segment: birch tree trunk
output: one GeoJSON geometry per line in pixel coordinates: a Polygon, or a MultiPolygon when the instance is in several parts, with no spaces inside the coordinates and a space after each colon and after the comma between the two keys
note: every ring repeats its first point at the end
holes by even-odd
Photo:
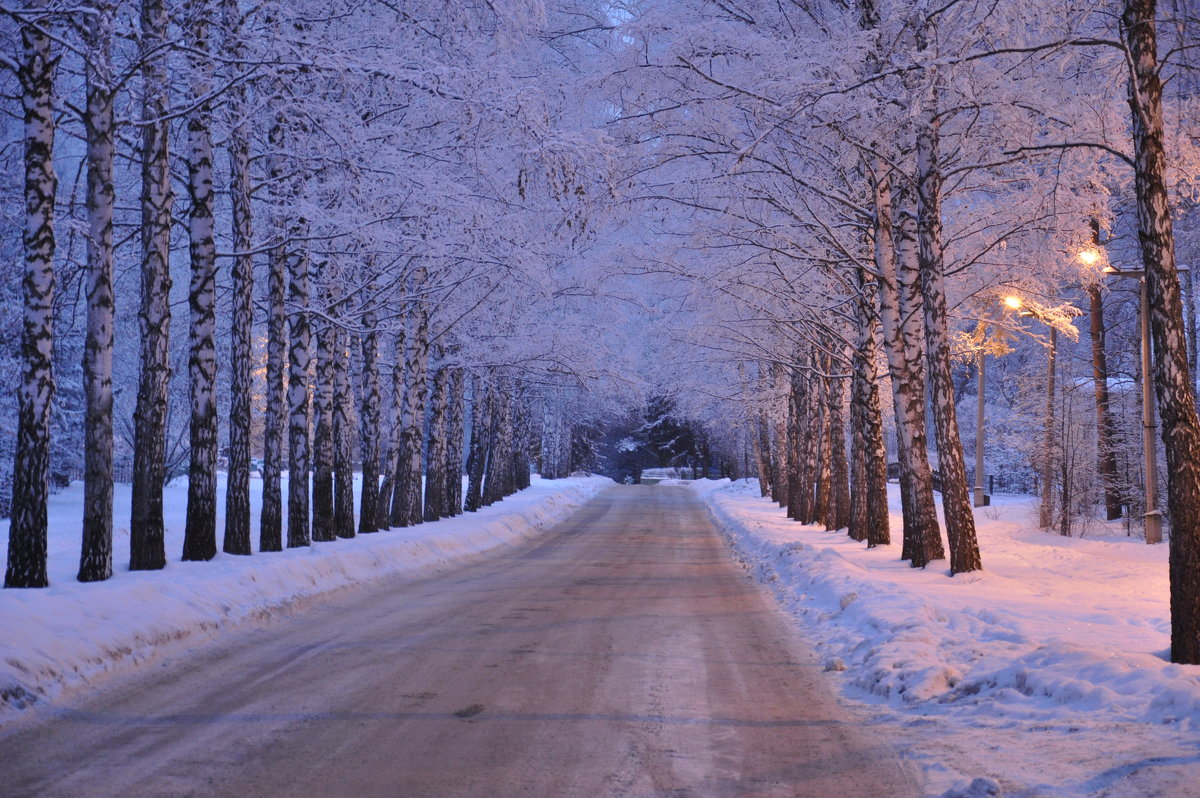
{"type": "Polygon", "coordinates": [[[379,437],[382,431],[380,407],[381,403],[378,352],[377,317],[373,307],[368,307],[363,315],[364,334],[361,340],[362,374],[362,404],[360,412],[360,443],[362,455],[362,487],[360,497],[360,508],[359,533],[369,533],[377,531],[377,510],[379,495],[379,437]]]}
{"type": "Polygon", "coordinates": [[[333,368],[334,397],[333,410],[334,468],[334,531],[336,537],[349,539],[355,537],[353,482],[353,399],[349,369],[350,355],[346,343],[348,334],[340,327],[334,327],[333,344],[334,349],[333,368]]]}
{"type": "Polygon", "coordinates": [[[465,432],[465,374],[461,368],[453,368],[449,389],[450,393],[450,415],[447,434],[447,460],[446,473],[447,515],[453,517],[463,513],[463,452],[465,432]]]}
{"type": "Polygon", "coordinates": [[[933,491],[926,436],[920,293],[917,267],[915,221],[902,195],[899,202],[898,224],[893,227],[893,200],[886,166],[878,158],[873,165],[875,264],[880,275],[879,310],[892,393],[897,433],[903,516],[903,559],[909,560],[912,567],[924,567],[931,561],[944,558],[933,491]]]}
{"type": "Polygon", "coordinates": [[[135,413],[135,443],[130,526],[130,570],[162,569],[166,563],[162,498],[170,376],[169,343],[171,278],[169,264],[172,203],[169,143],[169,121],[168,75],[165,57],[169,22],[165,0],[142,0],[141,13],[143,102],[142,111],[142,140],[141,299],[139,318],[141,340],[139,385],[135,413]]]}
{"type": "Polygon", "coordinates": [[[394,343],[395,363],[392,373],[392,395],[387,453],[381,460],[383,474],[377,506],[377,518],[376,525],[378,529],[388,529],[392,526],[391,517],[391,509],[402,449],[402,418],[405,388],[404,364],[406,359],[406,337],[402,329],[396,333],[394,343]]]}
{"type": "Polygon", "coordinates": [[[467,463],[468,487],[464,509],[469,512],[473,512],[481,508],[488,447],[488,442],[490,438],[491,418],[489,390],[482,376],[477,376],[473,379],[471,419],[471,436],[467,463]]]}
{"type": "Polygon", "coordinates": [[[488,463],[482,503],[486,506],[501,500],[511,492],[511,467],[513,455],[513,418],[512,407],[513,401],[508,387],[510,383],[507,379],[501,379],[492,397],[493,411],[492,435],[488,448],[488,463]]]}
{"type": "Polygon", "coordinates": [[[752,432],[754,439],[754,453],[759,479],[759,491],[761,497],[766,498],[773,495],[778,477],[774,471],[775,458],[773,457],[770,436],[770,427],[765,412],[760,410],[756,415],[755,422],[755,428],[752,432]]]}
{"type": "Polygon", "coordinates": [[[271,149],[267,162],[271,189],[272,214],[271,221],[276,243],[268,250],[267,315],[267,345],[263,455],[262,506],[260,518],[260,552],[282,550],[283,507],[281,477],[283,466],[283,440],[287,421],[285,363],[288,345],[286,308],[287,270],[285,209],[288,195],[282,186],[285,164],[283,156],[284,129],[282,117],[277,113],[268,136],[271,149]]]}
{"type": "MultiPolygon", "coordinates": [[[[877,305],[878,283],[874,275],[860,269],[859,278],[863,299],[859,306],[863,321],[860,325],[860,335],[855,353],[855,381],[852,403],[859,410],[865,470],[858,495],[865,503],[863,522],[868,547],[890,544],[890,520],[887,491],[887,462],[881,401],[878,376],[878,326],[877,305]]],[[[852,504],[857,511],[859,499],[852,499],[852,504]]]]}
{"type": "Polygon", "coordinates": [[[829,504],[826,510],[826,529],[833,530],[849,527],[850,505],[849,470],[845,441],[846,434],[844,409],[845,381],[842,377],[835,377],[829,380],[828,405],[830,415],[829,430],[830,463],[829,482],[829,504]]]}
{"type": "MultiPolygon", "coordinates": [[[[25,169],[24,192],[25,206],[22,347],[22,370],[18,401],[19,409],[5,587],[47,587],[47,505],[49,486],[50,413],[55,385],[52,367],[55,233],[54,219],[57,178],[53,164],[55,132],[53,105],[54,59],[49,37],[30,25],[21,25],[22,52],[18,72],[25,118],[23,136],[25,169]]],[[[47,15],[32,18],[39,28],[51,24],[47,15]]]]}
{"type": "Polygon", "coordinates": [[[783,367],[774,363],[771,367],[771,375],[778,409],[773,417],[774,437],[772,472],[775,476],[771,498],[782,507],[790,506],[790,491],[794,484],[792,476],[793,469],[791,440],[789,436],[791,412],[790,381],[783,367]]]}
{"type": "Polygon", "coordinates": [[[187,120],[188,139],[189,247],[191,266],[191,280],[189,288],[190,326],[189,334],[190,450],[187,510],[183,551],[183,560],[210,560],[216,553],[216,471],[217,445],[215,316],[216,296],[216,256],[213,208],[213,158],[211,138],[212,112],[205,99],[212,89],[212,62],[209,56],[209,20],[212,10],[209,0],[189,0],[185,7],[185,39],[191,51],[189,58],[192,81],[189,91],[190,102],[198,103],[187,120]]]}
{"type": "Polygon", "coordinates": [[[1170,527],[1171,661],[1179,664],[1200,664],[1200,456],[1200,430],[1188,366],[1188,346],[1174,252],[1174,239],[1166,177],[1161,83],[1157,55],[1154,0],[1125,0],[1122,19],[1122,30],[1129,53],[1132,71],[1129,84],[1129,101],[1132,119],[1139,236],[1147,286],[1154,353],[1154,379],[1167,461],[1168,510],[1170,527]]]}
{"type": "Polygon", "coordinates": [[[85,473],[82,547],[78,580],[84,582],[107,580],[112,575],[113,439],[112,405],[113,329],[114,300],[113,291],[114,120],[111,51],[114,5],[107,1],[95,3],[93,13],[85,17],[82,33],[88,56],[86,71],[87,101],[85,116],[88,172],[87,181],[88,238],[87,243],[87,330],[83,363],[86,402],[85,421],[85,473]]]}
{"type": "Polygon", "coordinates": [[[787,444],[789,468],[787,476],[788,483],[787,494],[787,516],[804,524],[807,519],[812,498],[811,471],[806,468],[808,459],[801,451],[809,444],[807,430],[803,428],[807,420],[807,406],[806,387],[798,358],[796,365],[791,369],[790,380],[791,390],[789,398],[789,409],[787,427],[787,444]]]}
{"type": "Polygon", "coordinates": [[[940,207],[942,183],[939,147],[939,124],[937,113],[935,88],[930,87],[917,136],[917,214],[921,292],[924,311],[927,364],[942,481],[943,508],[949,545],[951,575],[982,568],[976,536],[973,513],[957,420],[950,361],[948,318],[944,288],[944,272],[940,207]]]}
{"type": "MultiPolygon", "coordinates": [[[[289,255],[288,303],[291,307],[289,315],[288,382],[289,487],[288,491],[287,544],[289,548],[307,546],[311,544],[309,491],[310,451],[309,427],[310,415],[309,381],[311,330],[307,308],[309,300],[309,257],[306,244],[300,241],[301,235],[292,236],[296,250],[289,255]]],[[[299,226],[303,229],[304,221],[300,219],[299,226]]]]}
{"type": "MultiPolygon", "coordinates": [[[[449,417],[449,370],[442,364],[435,373],[432,380],[433,386],[430,402],[428,461],[424,491],[424,505],[423,520],[435,521],[446,514],[447,460],[447,444],[449,417]]],[[[442,360],[439,352],[436,359],[442,360]]]]}
{"type": "MultiPolygon", "coordinates": [[[[405,370],[405,393],[402,420],[402,445],[392,505],[392,525],[403,527],[417,525],[423,521],[422,502],[422,457],[423,453],[425,412],[428,393],[427,370],[429,347],[429,311],[424,301],[418,298],[413,304],[412,319],[413,326],[405,370]]],[[[419,291],[424,281],[424,271],[413,280],[414,291],[419,291]]]]}
{"type": "Polygon", "coordinates": [[[333,418],[334,395],[333,362],[334,358],[332,325],[327,321],[320,321],[315,333],[316,343],[316,363],[313,388],[313,421],[312,538],[318,542],[328,542],[336,539],[334,528],[334,451],[333,418]]]}
{"type": "MultiPolygon", "coordinates": [[[[231,81],[226,102],[232,231],[231,302],[229,455],[228,459],[223,552],[237,555],[250,555],[252,550],[250,529],[251,405],[253,358],[252,345],[253,310],[253,274],[252,183],[250,171],[250,150],[247,115],[248,109],[245,85],[235,81],[239,67],[232,66],[226,78],[231,81]]],[[[222,0],[221,13],[224,32],[224,56],[228,64],[239,64],[243,58],[241,19],[238,0],[222,0]]]]}
{"type": "Polygon", "coordinates": [[[286,256],[283,244],[279,243],[268,251],[268,278],[267,295],[268,323],[263,450],[263,489],[260,522],[260,552],[281,551],[283,547],[282,532],[282,497],[281,474],[283,467],[283,444],[286,421],[286,405],[285,354],[288,346],[285,302],[286,288],[286,256]]]}
{"type": "Polygon", "coordinates": [[[512,477],[507,496],[529,487],[531,481],[529,467],[532,438],[529,407],[525,389],[523,385],[517,391],[514,408],[514,447],[511,470],[512,477]]]}

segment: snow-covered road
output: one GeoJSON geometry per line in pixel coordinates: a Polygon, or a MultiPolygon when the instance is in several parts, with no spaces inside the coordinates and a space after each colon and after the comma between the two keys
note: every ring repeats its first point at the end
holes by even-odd
{"type": "Polygon", "coordinates": [[[429,579],[342,590],[331,601],[257,627],[232,630],[211,645],[170,655],[160,663],[108,683],[97,695],[40,709],[47,721],[2,737],[5,795],[106,795],[603,796],[646,795],[865,796],[918,794],[915,777],[859,714],[830,695],[817,658],[797,642],[784,612],[737,567],[693,491],[677,487],[613,487],[544,535],[492,557],[429,579]]]}

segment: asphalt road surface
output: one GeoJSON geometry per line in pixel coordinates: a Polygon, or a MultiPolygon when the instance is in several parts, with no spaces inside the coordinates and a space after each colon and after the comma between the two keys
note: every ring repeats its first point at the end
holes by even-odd
{"type": "Polygon", "coordinates": [[[834,699],[817,658],[797,640],[785,616],[733,561],[703,508],[687,488],[630,486],[610,488],[561,525],[529,543],[437,577],[354,589],[281,620],[230,632],[208,646],[172,653],[161,663],[109,682],[87,699],[40,710],[46,721],[8,731],[0,740],[0,794],[7,796],[319,796],[600,798],[610,796],[814,796],[840,798],[917,795],[916,778],[883,740],[834,699]]]}

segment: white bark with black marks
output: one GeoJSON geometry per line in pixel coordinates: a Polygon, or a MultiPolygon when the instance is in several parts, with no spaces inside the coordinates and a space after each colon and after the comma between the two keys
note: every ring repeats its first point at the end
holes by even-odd
{"type": "MultiPolygon", "coordinates": [[[[228,459],[223,552],[248,556],[251,552],[250,472],[251,468],[251,403],[253,358],[252,345],[253,309],[253,265],[252,188],[246,90],[244,83],[235,82],[230,87],[226,104],[226,120],[229,130],[228,150],[232,229],[231,301],[229,454],[228,459]]],[[[241,18],[238,0],[221,0],[221,17],[224,30],[223,55],[228,64],[238,65],[243,57],[241,18]]],[[[230,66],[226,78],[232,81],[236,79],[239,66],[230,66]]]]}
{"type": "Polygon", "coordinates": [[[944,257],[942,241],[941,200],[942,183],[936,89],[931,86],[927,92],[917,136],[917,199],[918,250],[922,299],[924,310],[927,368],[941,473],[943,508],[950,554],[950,572],[954,574],[978,570],[982,567],[976,535],[972,505],[957,420],[951,368],[948,317],[944,287],[944,257]]]}
{"type": "Polygon", "coordinates": [[[166,61],[169,20],[165,0],[141,0],[142,90],[142,222],[141,304],[139,314],[141,341],[139,385],[135,413],[135,442],[130,531],[130,570],[157,570],[165,566],[163,503],[169,386],[171,376],[169,339],[171,279],[169,257],[173,202],[169,145],[169,78],[166,61]]]}
{"type": "Polygon", "coordinates": [[[360,442],[362,454],[362,487],[360,497],[360,508],[359,533],[369,533],[377,531],[377,507],[380,495],[379,475],[380,465],[381,406],[380,379],[378,357],[377,315],[373,307],[368,307],[363,314],[362,321],[364,332],[361,338],[361,379],[360,442]]]}
{"type": "Polygon", "coordinates": [[[463,513],[463,458],[465,430],[465,374],[462,368],[453,368],[449,387],[450,397],[450,415],[447,434],[447,458],[446,473],[447,515],[454,516],[463,513]]]}
{"type": "MultiPolygon", "coordinates": [[[[447,507],[447,446],[449,419],[449,370],[444,366],[440,366],[433,375],[432,390],[429,402],[428,445],[423,517],[425,521],[434,521],[449,514],[447,507]]],[[[438,352],[434,358],[441,361],[441,356],[438,352]]]]}
{"type": "Polygon", "coordinates": [[[476,376],[472,382],[472,397],[469,454],[466,467],[468,475],[468,487],[464,505],[464,511],[473,512],[483,507],[483,489],[487,463],[492,423],[492,411],[491,390],[482,376],[476,376]]]}
{"type": "Polygon", "coordinates": [[[190,450],[187,509],[183,550],[183,560],[210,560],[216,553],[216,477],[217,443],[216,380],[216,260],[213,181],[212,111],[205,99],[212,89],[212,61],[209,55],[209,25],[213,9],[209,0],[189,0],[184,7],[184,36],[188,46],[191,77],[189,100],[197,104],[187,118],[188,143],[189,245],[191,272],[189,291],[190,325],[189,336],[190,450]]]}
{"type": "Polygon", "coordinates": [[[901,557],[915,567],[924,567],[930,562],[944,557],[933,491],[932,470],[928,458],[924,392],[923,387],[924,369],[922,317],[917,264],[915,219],[903,194],[894,212],[890,180],[885,165],[878,159],[873,167],[874,249],[876,270],[881,276],[879,284],[879,311],[892,394],[897,435],[903,515],[903,541],[901,557]]]}
{"type": "Polygon", "coordinates": [[[388,529],[392,526],[391,517],[391,509],[402,448],[402,417],[405,389],[405,365],[407,344],[405,332],[401,329],[396,334],[394,340],[394,366],[392,370],[392,387],[389,417],[387,445],[380,459],[382,477],[377,501],[376,528],[382,530],[388,529]]]}
{"type": "Polygon", "coordinates": [[[47,504],[49,489],[50,414],[55,386],[52,366],[55,232],[54,219],[57,178],[54,167],[55,124],[53,107],[54,59],[50,38],[38,29],[51,23],[47,16],[31,15],[32,25],[21,25],[22,53],[18,71],[24,114],[25,205],[22,343],[21,348],[22,371],[18,398],[19,409],[5,587],[47,587],[47,504]]]}
{"type": "MultiPolygon", "coordinates": [[[[430,343],[429,334],[429,309],[424,299],[418,298],[413,301],[409,320],[411,324],[405,369],[405,392],[401,424],[401,448],[393,496],[391,516],[392,525],[402,527],[417,525],[423,521],[422,498],[422,464],[426,402],[428,397],[427,370],[430,343]]],[[[425,280],[425,270],[421,270],[413,277],[412,286],[414,294],[419,295],[425,280]]]]}
{"type": "Polygon", "coordinates": [[[83,362],[85,400],[85,458],[82,550],[78,578],[82,582],[107,580],[112,574],[113,451],[112,386],[114,305],[113,282],[114,141],[113,80],[111,57],[114,9],[112,2],[97,2],[92,14],[85,15],[81,27],[87,55],[86,77],[87,97],[85,120],[88,171],[87,186],[88,239],[87,244],[87,330],[83,362]]]}
{"type": "Polygon", "coordinates": [[[347,331],[335,326],[333,340],[334,355],[333,364],[334,397],[333,414],[334,463],[334,531],[337,538],[354,538],[355,532],[353,485],[354,473],[353,469],[354,409],[349,368],[350,356],[347,345],[347,331]]]}
{"type": "Polygon", "coordinates": [[[334,330],[328,320],[319,320],[316,324],[316,347],[315,370],[313,374],[313,433],[312,444],[313,466],[312,489],[312,540],[319,542],[328,542],[337,539],[334,527],[334,467],[335,453],[333,430],[334,382],[334,350],[333,346],[334,330]]]}
{"type": "Polygon", "coordinates": [[[302,219],[297,222],[295,235],[291,236],[296,249],[288,256],[288,301],[289,307],[288,386],[287,390],[289,455],[289,484],[287,506],[287,544],[288,548],[308,546],[311,542],[309,484],[310,456],[310,406],[309,383],[311,333],[308,308],[309,296],[309,255],[306,245],[299,241],[307,223],[302,219]]]}
{"type": "Polygon", "coordinates": [[[1135,178],[1139,238],[1147,284],[1154,355],[1154,384],[1167,460],[1168,514],[1170,528],[1171,662],[1200,665],[1200,429],[1188,365],[1188,348],[1175,255],[1165,151],[1161,84],[1157,54],[1154,0],[1125,0],[1121,26],[1131,63],[1129,91],[1135,158],[1135,178]]]}

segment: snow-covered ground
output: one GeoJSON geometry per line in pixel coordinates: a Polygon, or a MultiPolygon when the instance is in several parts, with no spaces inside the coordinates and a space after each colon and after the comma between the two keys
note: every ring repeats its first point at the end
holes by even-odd
{"type": "Polygon", "coordinates": [[[1170,665],[1167,545],[1148,546],[1119,527],[1098,525],[1083,538],[1066,538],[1036,530],[1036,507],[1030,498],[1002,498],[976,514],[984,571],[950,578],[944,560],[919,571],[899,561],[899,496],[892,493],[893,545],[870,549],[840,533],[797,524],[773,503],[758,496],[757,482],[691,482],[730,539],[738,557],[756,578],[770,586],[841,682],[847,699],[869,704],[877,723],[927,774],[931,796],[1200,796],[1200,667],[1170,665]]]}
{"type": "MultiPolygon", "coordinates": [[[[129,572],[129,485],[118,485],[114,499],[114,577],[103,583],[82,584],[76,581],[81,531],[82,483],[76,483],[50,498],[48,554],[50,588],[33,590],[0,590],[0,724],[65,690],[76,689],[102,675],[153,659],[163,644],[213,635],[222,627],[295,609],[311,597],[367,581],[400,576],[413,579],[500,546],[517,543],[564,518],[612,481],[601,477],[582,477],[551,481],[535,478],[531,487],[490,507],[452,519],[275,553],[258,554],[256,537],[261,481],[251,480],[255,555],[242,557],[220,553],[210,562],[180,562],[188,490],[185,479],[171,485],[164,493],[168,566],[158,572],[129,572]]],[[[218,508],[224,508],[224,475],[218,483],[218,508]]],[[[0,553],[7,557],[7,522],[3,522],[4,533],[0,553]]],[[[218,548],[224,517],[218,517],[218,548]]]]}

